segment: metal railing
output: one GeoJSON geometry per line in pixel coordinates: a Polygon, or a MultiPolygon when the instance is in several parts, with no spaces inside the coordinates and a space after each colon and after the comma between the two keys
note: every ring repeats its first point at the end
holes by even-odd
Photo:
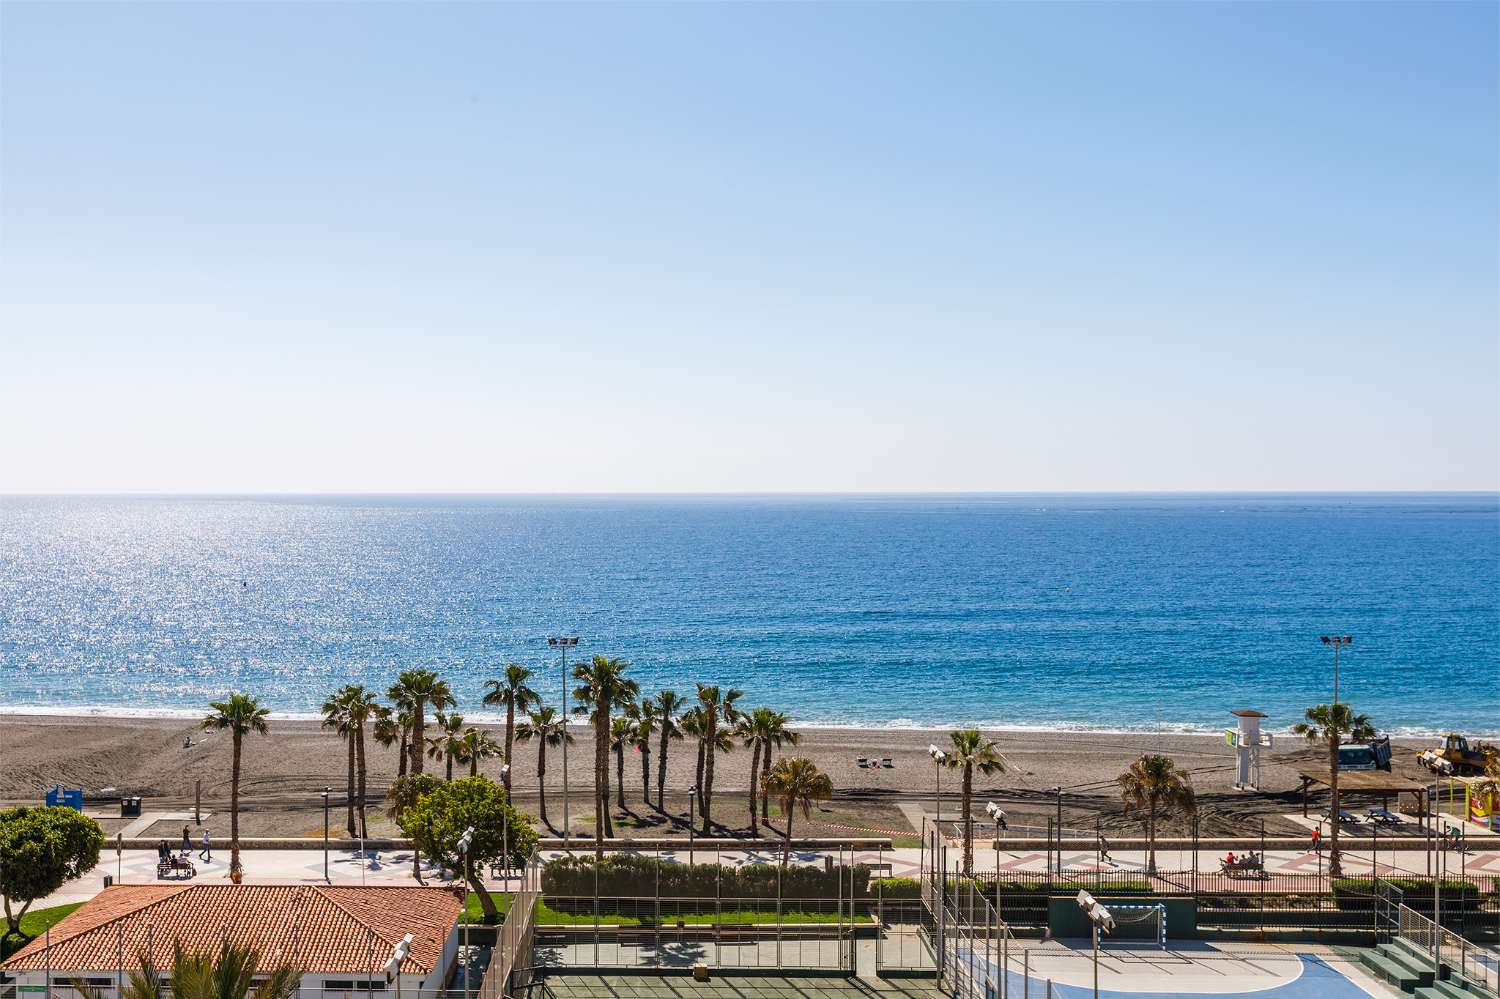
{"type": "Polygon", "coordinates": [[[511,896],[504,920],[496,930],[496,939],[479,993],[479,999],[512,999],[529,984],[529,976],[533,963],[533,947],[540,895],[540,864],[534,854],[523,868],[520,888],[511,896]]]}
{"type": "Polygon", "coordinates": [[[1475,944],[1403,904],[1398,907],[1398,924],[1395,932],[1397,937],[1431,955],[1435,973],[1443,966],[1465,979],[1500,992],[1500,950],[1475,944]]]}

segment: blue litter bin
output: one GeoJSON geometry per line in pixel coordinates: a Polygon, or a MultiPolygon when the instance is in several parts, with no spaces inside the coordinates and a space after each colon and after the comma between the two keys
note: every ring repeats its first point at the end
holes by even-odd
{"type": "Polygon", "coordinates": [[[45,799],[46,805],[72,808],[81,812],[83,808],[83,789],[72,789],[55,786],[47,791],[45,799]]]}

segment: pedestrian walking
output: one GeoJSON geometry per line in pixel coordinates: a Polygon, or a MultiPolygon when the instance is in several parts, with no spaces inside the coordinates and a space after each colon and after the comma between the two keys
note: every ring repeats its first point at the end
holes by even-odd
{"type": "Polygon", "coordinates": [[[199,858],[207,862],[211,862],[211,844],[210,835],[206,830],[203,832],[201,842],[202,848],[199,854],[199,858]]]}
{"type": "Polygon", "coordinates": [[[185,825],[182,830],[181,851],[185,857],[191,850],[191,838],[189,826],[185,825]]]}

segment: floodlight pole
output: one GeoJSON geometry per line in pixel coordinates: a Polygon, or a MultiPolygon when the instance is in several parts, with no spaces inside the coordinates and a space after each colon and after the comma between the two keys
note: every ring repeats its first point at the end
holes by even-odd
{"type": "Polygon", "coordinates": [[[1338,705],[1339,681],[1339,654],[1341,647],[1352,645],[1352,635],[1323,635],[1319,637],[1323,644],[1332,646],[1334,653],[1333,693],[1333,705],[1338,705]]]}
{"type": "Polygon", "coordinates": [[[695,805],[698,788],[695,786],[689,789],[689,812],[690,812],[688,829],[689,837],[689,865],[691,866],[694,862],[694,837],[695,815],[695,805]]]}
{"type": "Polygon", "coordinates": [[[329,871],[329,844],[328,840],[329,830],[329,797],[331,788],[326,786],[321,793],[324,814],[323,833],[323,845],[325,882],[331,883],[329,871]]]}
{"type": "Polygon", "coordinates": [[[547,640],[549,645],[560,649],[561,659],[563,732],[563,781],[564,819],[563,838],[565,851],[570,852],[570,817],[568,755],[568,731],[569,717],[567,703],[568,692],[567,649],[576,646],[579,640],[577,636],[549,636],[547,640]]]}

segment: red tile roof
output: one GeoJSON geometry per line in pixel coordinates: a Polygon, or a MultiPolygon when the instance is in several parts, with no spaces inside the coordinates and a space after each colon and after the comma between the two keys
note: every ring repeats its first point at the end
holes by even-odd
{"type": "MultiPolygon", "coordinates": [[[[136,967],[148,944],[156,967],[170,968],[174,941],[179,940],[188,951],[216,951],[222,940],[258,948],[263,964],[294,960],[308,973],[378,973],[405,932],[415,936],[403,972],[424,976],[437,969],[444,945],[464,905],[456,891],[432,887],[357,887],[203,884],[199,885],[118,885],[109,887],[52,928],[50,966],[55,973],[114,970],[123,962],[126,970],[136,967]]],[[[0,969],[13,972],[44,969],[45,935],[34,940],[2,964],[0,969]]]]}

